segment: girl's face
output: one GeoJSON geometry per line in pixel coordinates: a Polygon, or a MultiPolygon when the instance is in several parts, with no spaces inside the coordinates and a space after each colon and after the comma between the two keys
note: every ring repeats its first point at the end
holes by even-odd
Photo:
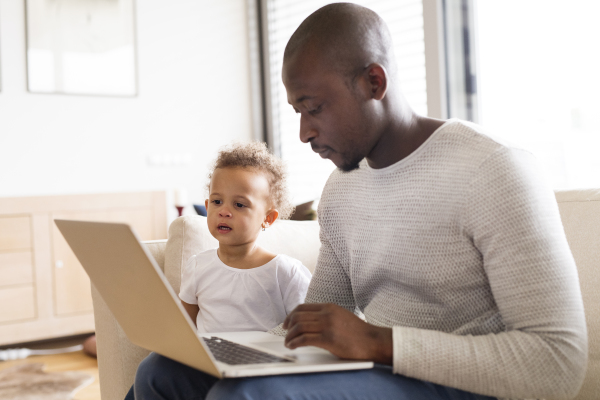
{"type": "Polygon", "coordinates": [[[258,237],[260,231],[267,221],[270,225],[277,217],[277,211],[271,208],[269,197],[270,190],[268,181],[264,174],[253,168],[236,168],[219,168],[214,171],[210,184],[209,197],[206,201],[207,221],[210,233],[218,240],[221,245],[242,245],[254,242],[258,237]]]}

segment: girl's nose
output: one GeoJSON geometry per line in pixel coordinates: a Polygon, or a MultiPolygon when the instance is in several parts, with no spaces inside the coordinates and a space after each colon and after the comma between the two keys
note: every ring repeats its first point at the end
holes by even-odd
{"type": "Polygon", "coordinates": [[[229,210],[225,209],[221,209],[219,212],[219,216],[222,217],[231,217],[231,212],[229,210]]]}

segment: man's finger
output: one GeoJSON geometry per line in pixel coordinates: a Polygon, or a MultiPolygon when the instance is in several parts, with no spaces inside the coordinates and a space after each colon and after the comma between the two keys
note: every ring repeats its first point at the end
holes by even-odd
{"type": "Polygon", "coordinates": [[[304,309],[299,310],[299,306],[291,312],[286,318],[283,323],[283,328],[287,329],[296,322],[306,320],[314,320],[318,319],[316,312],[322,310],[319,308],[312,307],[308,310],[304,309]]]}
{"type": "Polygon", "coordinates": [[[307,321],[314,321],[319,320],[321,316],[318,312],[312,311],[298,311],[290,314],[286,318],[288,325],[291,325],[298,322],[307,321]]]}
{"type": "Polygon", "coordinates": [[[301,322],[291,325],[287,332],[286,339],[286,343],[292,340],[296,337],[306,333],[318,333],[322,332],[323,328],[321,323],[317,321],[310,321],[306,322],[301,322]]]}
{"type": "Polygon", "coordinates": [[[309,303],[307,304],[301,304],[296,307],[292,312],[299,311],[320,311],[323,307],[326,304],[318,303],[309,303]]]}
{"type": "Polygon", "coordinates": [[[305,346],[314,346],[326,349],[326,344],[323,340],[321,334],[317,333],[306,333],[296,337],[289,342],[285,344],[287,348],[292,349],[305,346]]]}

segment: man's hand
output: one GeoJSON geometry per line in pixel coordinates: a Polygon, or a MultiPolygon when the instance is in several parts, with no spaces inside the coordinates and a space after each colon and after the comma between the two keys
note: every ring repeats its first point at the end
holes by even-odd
{"type": "Polygon", "coordinates": [[[288,330],[285,342],[286,347],[292,349],[304,346],[316,346],[327,350],[340,358],[358,360],[368,360],[383,364],[392,365],[393,359],[393,352],[392,329],[377,327],[365,322],[349,311],[334,304],[302,304],[297,307],[288,315],[283,324],[283,328],[288,330]]]}

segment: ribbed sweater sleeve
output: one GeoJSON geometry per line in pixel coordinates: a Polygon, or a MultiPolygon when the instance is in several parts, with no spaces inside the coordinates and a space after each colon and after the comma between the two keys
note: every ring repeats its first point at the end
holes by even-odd
{"type": "Polygon", "coordinates": [[[321,228],[320,233],[321,245],[317,265],[326,265],[328,268],[316,268],[310,283],[306,298],[304,303],[333,303],[343,307],[350,311],[355,312],[356,305],[354,300],[350,278],[347,270],[339,260],[335,254],[329,241],[325,234],[325,230],[321,228]]]}
{"type": "Polygon", "coordinates": [[[568,399],[576,395],[584,376],[587,353],[586,329],[576,268],[565,238],[553,192],[547,188],[532,156],[524,151],[501,149],[489,157],[481,166],[468,191],[463,228],[481,254],[493,297],[505,325],[505,332],[473,336],[398,326],[394,326],[394,369],[396,373],[470,391],[499,397],[561,399],[568,399]]]}

